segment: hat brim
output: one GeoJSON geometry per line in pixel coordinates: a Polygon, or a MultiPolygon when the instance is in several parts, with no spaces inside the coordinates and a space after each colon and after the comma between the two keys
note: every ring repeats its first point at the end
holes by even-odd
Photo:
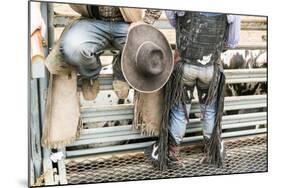
{"type": "Polygon", "coordinates": [[[130,28],[123,51],[121,59],[121,65],[122,71],[126,80],[129,84],[132,87],[138,91],[146,93],[151,93],[159,90],[165,85],[169,78],[173,70],[174,63],[173,62],[173,57],[172,50],[164,34],[154,27],[150,25],[146,24],[139,24],[130,28]],[[149,41],[154,43],[162,48],[164,52],[163,62],[164,66],[164,71],[160,74],[156,76],[152,77],[146,77],[137,70],[135,59],[138,47],[144,42],[149,41]]]}

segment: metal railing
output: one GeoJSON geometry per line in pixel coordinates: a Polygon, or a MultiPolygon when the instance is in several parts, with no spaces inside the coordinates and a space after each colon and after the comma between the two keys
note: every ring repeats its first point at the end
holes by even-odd
{"type": "MultiPolygon", "coordinates": [[[[155,137],[142,135],[137,131],[132,129],[132,125],[121,125],[114,127],[109,127],[82,129],[80,138],[72,144],[62,149],[57,150],[64,152],[67,158],[88,155],[132,150],[140,150],[146,147],[152,143],[155,137]],[[115,145],[96,147],[91,147],[91,144],[100,143],[102,142],[107,143],[115,142],[115,145]],[[126,142],[133,141],[130,143],[126,142]]],[[[264,133],[267,133],[266,123],[267,125],[267,112],[261,110],[256,112],[250,113],[230,115],[225,115],[222,122],[223,134],[223,138],[240,136],[264,133]]],[[[132,119],[133,115],[133,104],[126,105],[112,106],[96,108],[82,107],[82,119],[85,124],[102,121],[132,119]]],[[[51,170],[44,178],[44,185],[67,184],[64,160],[60,160],[55,168],[50,160],[50,150],[43,149],[43,159],[39,161],[43,166],[43,175],[51,170]],[[56,167],[57,171],[55,172],[56,167]]],[[[226,97],[225,110],[232,110],[251,109],[253,110],[267,107],[267,95],[260,95],[256,96],[226,97]]],[[[267,77],[267,69],[253,69],[251,70],[226,70],[227,83],[258,82],[265,82],[267,77]]],[[[55,40],[54,33],[54,27],[63,27],[76,16],[60,15],[54,14],[52,3],[48,3],[48,48],[51,49],[55,40]]],[[[185,143],[190,142],[194,142],[202,140],[202,131],[199,118],[194,118],[190,120],[190,124],[185,133],[193,136],[186,136],[183,141],[185,143]]],[[[242,23],[242,29],[259,30],[266,30],[267,28],[265,20],[260,22],[256,21],[254,23],[246,21],[242,23]]],[[[112,90],[112,75],[104,75],[99,78],[102,90],[112,90]]],[[[235,49],[266,49],[266,43],[259,44],[241,45],[235,49]]],[[[163,29],[171,29],[167,24],[167,20],[161,20],[155,25],[160,24],[159,27],[163,29]]],[[[192,109],[192,113],[199,112],[199,108],[198,101],[194,100],[192,109]]],[[[39,93],[43,96],[43,89],[48,88],[44,85],[39,93]]],[[[40,106],[44,107],[44,101],[40,99],[40,106]]],[[[39,168],[35,165],[36,171],[42,171],[39,168]]],[[[40,144],[40,139],[36,142],[31,144],[40,144]]],[[[42,128],[42,124],[35,125],[42,128]]],[[[38,161],[32,161],[33,164],[38,161]]]]}
{"type": "MultiPolygon", "coordinates": [[[[154,136],[142,135],[137,130],[133,130],[132,125],[119,125],[121,126],[111,127],[93,128],[83,129],[81,132],[80,138],[76,140],[73,144],[68,145],[67,147],[78,147],[76,150],[72,148],[70,151],[66,150],[66,157],[75,157],[84,155],[131,150],[136,150],[143,149],[149,145],[154,141],[144,141],[145,139],[152,138],[156,139],[154,136]],[[94,144],[98,144],[100,143],[116,143],[111,146],[94,147],[89,149],[80,149],[79,146],[82,146],[94,144]],[[125,144],[123,143],[131,140],[138,143],[129,143],[125,144]]],[[[250,113],[230,115],[224,115],[222,121],[223,137],[229,137],[242,136],[254,134],[264,133],[268,130],[266,129],[267,117],[267,112],[256,112],[254,113],[250,113]]],[[[128,104],[124,105],[106,106],[97,108],[91,107],[81,107],[81,113],[82,120],[85,124],[103,121],[126,120],[133,118],[133,104],[128,104]]],[[[225,111],[236,110],[249,109],[266,108],[267,104],[266,100],[268,96],[264,95],[256,95],[252,96],[225,97],[225,111]]],[[[191,136],[189,135],[184,138],[183,142],[191,142],[203,140],[200,118],[194,118],[190,119],[190,123],[186,130],[187,135],[194,132],[195,136],[191,136]]],[[[200,111],[198,100],[194,100],[191,110],[191,113],[196,113],[200,111]]]]}
{"type": "MultiPolygon", "coordinates": [[[[259,82],[265,82],[267,79],[267,69],[265,68],[261,68],[257,69],[241,69],[225,70],[225,74],[227,79],[226,82],[227,83],[232,83],[230,84],[236,83],[240,83],[259,82]]],[[[110,74],[104,74],[106,75],[102,75],[99,79],[100,85],[100,89],[103,90],[112,90],[112,75],[110,74]]]]}

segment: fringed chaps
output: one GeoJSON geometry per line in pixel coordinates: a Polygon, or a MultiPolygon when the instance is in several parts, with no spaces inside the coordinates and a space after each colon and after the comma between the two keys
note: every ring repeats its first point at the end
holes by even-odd
{"type": "Polygon", "coordinates": [[[82,126],[82,122],[80,118],[80,112],[79,99],[76,88],[77,88],[77,72],[73,71],[70,75],[55,75],[51,74],[48,89],[45,114],[44,115],[43,125],[42,146],[49,148],[57,148],[66,147],[64,146],[71,143],[79,136],[82,126]]]}
{"type": "Polygon", "coordinates": [[[167,169],[168,155],[168,138],[169,118],[170,120],[169,114],[171,109],[175,104],[179,102],[183,102],[186,97],[185,93],[184,92],[184,85],[182,79],[184,62],[180,61],[179,62],[175,64],[173,73],[164,88],[164,99],[165,103],[163,111],[163,117],[162,117],[160,130],[159,137],[159,159],[158,168],[159,170],[163,170],[167,169]]]}
{"type": "Polygon", "coordinates": [[[225,77],[222,66],[221,64],[217,62],[214,66],[214,75],[208,93],[208,97],[205,104],[209,104],[215,101],[217,109],[216,113],[215,122],[215,123],[211,137],[208,144],[206,145],[207,153],[207,159],[209,163],[218,166],[216,167],[221,167],[223,164],[223,160],[221,157],[221,141],[222,143],[221,134],[222,130],[221,126],[221,122],[224,109],[225,77]]]}
{"type": "MultiPolygon", "coordinates": [[[[163,170],[167,169],[168,157],[168,134],[169,122],[170,116],[169,118],[170,111],[174,105],[181,103],[185,103],[188,97],[185,92],[183,80],[182,78],[183,74],[183,68],[184,62],[180,61],[175,65],[173,73],[164,88],[164,97],[165,105],[163,111],[163,117],[161,122],[161,126],[159,136],[159,160],[158,169],[163,170]]],[[[208,93],[208,97],[205,104],[209,104],[212,102],[217,102],[217,109],[215,121],[215,125],[210,140],[209,144],[206,146],[207,148],[208,161],[212,164],[219,166],[221,166],[223,162],[221,158],[220,152],[221,146],[221,121],[223,112],[224,104],[224,96],[225,76],[223,72],[222,66],[218,62],[214,64],[214,73],[213,77],[208,93]]]]}
{"type": "Polygon", "coordinates": [[[134,99],[134,107],[134,117],[133,128],[140,131],[142,135],[157,136],[159,135],[160,125],[162,117],[163,111],[164,100],[163,95],[164,90],[162,89],[158,91],[153,93],[143,93],[136,91],[134,99]]]}

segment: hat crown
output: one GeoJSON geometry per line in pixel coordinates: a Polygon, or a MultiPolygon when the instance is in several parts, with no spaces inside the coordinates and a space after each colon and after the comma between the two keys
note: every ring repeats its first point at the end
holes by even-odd
{"type": "Polygon", "coordinates": [[[163,61],[164,57],[164,53],[162,48],[154,43],[150,41],[145,41],[147,42],[142,43],[139,47],[136,54],[136,66],[140,73],[141,73],[146,76],[150,77],[159,75],[160,74],[164,71],[164,65],[163,61]]]}

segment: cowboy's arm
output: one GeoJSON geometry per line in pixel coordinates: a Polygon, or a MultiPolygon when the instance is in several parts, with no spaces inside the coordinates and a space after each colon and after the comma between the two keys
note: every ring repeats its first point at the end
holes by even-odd
{"type": "Polygon", "coordinates": [[[152,24],[157,20],[160,18],[162,11],[160,10],[151,9],[147,9],[145,10],[145,14],[143,20],[143,21],[148,24],[152,24]]]}
{"type": "Polygon", "coordinates": [[[227,15],[227,19],[229,26],[227,42],[227,47],[230,48],[235,48],[239,42],[240,38],[240,23],[241,21],[240,16],[231,15],[227,15]]]}
{"type": "Polygon", "coordinates": [[[170,24],[175,28],[176,26],[176,12],[174,11],[165,11],[166,17],[167,17],[170,24]]]}

